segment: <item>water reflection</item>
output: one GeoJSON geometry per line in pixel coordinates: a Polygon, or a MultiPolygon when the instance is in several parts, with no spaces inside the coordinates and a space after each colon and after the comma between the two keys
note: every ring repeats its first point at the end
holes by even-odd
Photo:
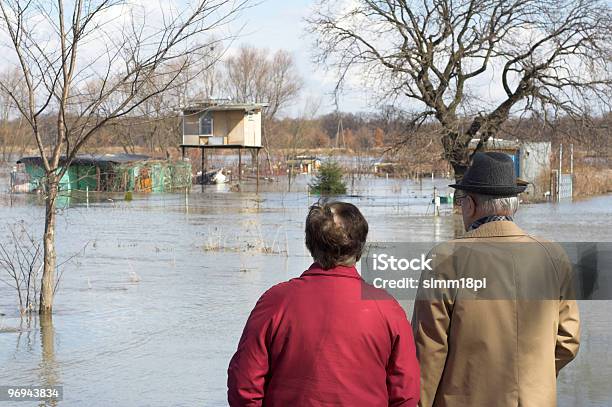
{"type": "Polygon", "coordinates": [[[20,317],[19,322],[19,327],[14,329],[17,332],[16,353],[23,349],[24,350],[30,352],[33,350],[36,345],[36,340],[35,335],[37,328],[36,323],[37,319],[30,315],[20,317]]]}
{"type": "MultiPolygon", "coordinates": [[[[59,373],[59,367],[55,355],[55,332],[53,324],[53,319],[51,314],[44,314],[39,316],[41,348],[40,377],[41,381],[40,385],[47,388],[59,385],[61,383],[59,373]]],[[[41,403],[40,406],[49,406],[54,407],[60,404],[58,400],[51,400],[50,401],[41,403]]]]}
{"type": "MultiPolygon", "coordinates": [[[[9,333],[14,332],[16,340],[13,355],[12,363],[7,363],[7,376],[0,375],[0,384],[4,385],[25,386],[30,386],[46,388],[62,385],[60,374],[60,365],[56,359],[55,339],[56,335],[52,315],[23,315],[8,319],[14,322],[13,328],[5,328],[0,332],[9,333]]],[[[59,400],[39,401],[37,406],[54,407],[59,405],[59,400]]]]}

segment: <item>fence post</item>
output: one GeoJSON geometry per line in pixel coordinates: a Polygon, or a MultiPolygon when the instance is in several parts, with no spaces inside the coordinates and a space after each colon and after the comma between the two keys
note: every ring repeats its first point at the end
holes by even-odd
{"type": "Polygon", "coordinates": [[[187,214],[189,211],[189,187],[185,187],[184,191],[185,195],[185,210],[187,214]]]}
{"type": "Polygon", "coordinates": [[[437,192],[437,189],[434,185],[433,191],[434,211],[434,217],[438,217],[440,214],[440,198],[437,192]]]}
{"type": "Polygon", "coordinates": [[[561,190],[560,185],[561,187],[562,169],[563,150],[563,146],[561,142],[559,150],[559,169],[558,173],[557,190],[557,202],[561,202],[561,190]]]}
{"type": "Polygon", "coordinates": [[[570,144],[570,192],[570,196],[573,201],[573,184],[574,176],[573,178],[574,170],[574,153],[573,144],[574,143],[570,144]]]}
{"type": "Polygon", "coordinates": [[[9,189],[10,201],[10,205],[12,208],[13,200],[13,196],[15,181],[16,174],[16,170],[14,169],[13,169],[10,174],[9,180],[9,189]]]}
{"type": "Polygon", "coordinates": [[[574,175],[573,174],[574,170],[574,153],[573,144],[570,144],[570,174],[574,175]]]}

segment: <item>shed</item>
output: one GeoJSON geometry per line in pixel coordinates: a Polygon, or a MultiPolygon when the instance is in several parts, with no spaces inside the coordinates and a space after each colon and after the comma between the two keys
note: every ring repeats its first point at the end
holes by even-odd
{"type": "MultiPolygon", "coordinates": [[[[518,140],[508,140],[496,138],[490,138],[485,145],[485,150],[503,152],[507,154],[513,159],[517,176],[528,183],[528,189],[524,192],[536,199],[540,199],[544,197],[550,186],[551,162],[551,142],[521,142],[518,140]]],[[[469,145],[470,151],[473,151],[477,146],[479,139],[472,139],[469,145]]]]}
{"type": "MultiPolygon", "coordinates": [[[[205,150],[210,149],[233,149],[238,151],[238,179],[240,183],[242,172],[242,149],[248,149],[254,152],[257,186],[259,186],[259,151],[262,147],[262,113],[267,104],[261,103],[232,103],[228,101],[208,100],[198,103],[194,103],[182,109],[183,117],[182,125],[183,141],[181,145],[182,155],[185,159],[186,149],[193,148],[201,149],[201,173],[204,174],[208,171],[205,150]]],[[[201,186],[204,188],[204,181],[201,186]]]]}
{"type": "Polygon", "coordinates": [[[312,156],[298,155],[287,160],[287,166],[293,170],[293,169],[297,168],[298,172],[305,174],[311,174],[317,171],[321,165],[321,161],[318,157],[312,156]]]}
{"type": "MultiPolygon", "coordinates": [[[[60,191],[95,191],[118,192],[132,191],[141,192],[164,192],[179,188],[190,187],[191,183],[191,165],[187,162],[182,161],[174,162],[152,159],[146,155],[130,154],[116,154],[94,155],[89,154],[76,156],[60,181],[60,191]]],[[[29,192],[40,190],[44,187],[43,181],[45,176],[43,161],[40,156],[20,158],[16,163],[23,166],[23,173],[22,177],[14,176],[28,182],[19,189],[29,192]]],[[[59,165],[64,166],[67,161],[66,157],[61,157],[59,165]]]]}
{"type": "Polygon", "coordinates": [[[253,147],[257,148],[262,146],[261,138],[262,116],[262,110],[267,104],[251,103],[238,104],[230,103],[219,103],[212,100],[193,104],[183,109],[183,147],[216,146],[253,147]]]}

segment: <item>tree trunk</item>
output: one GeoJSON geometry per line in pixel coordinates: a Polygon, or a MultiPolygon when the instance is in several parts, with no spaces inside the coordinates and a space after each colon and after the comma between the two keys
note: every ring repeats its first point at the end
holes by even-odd
{"type": "Polygon", "coordinates": [[[264,151],[266,155],[266,161],[268,165],[268,172],[270,177],[274,176],[273,170],[273,166],[269,149],[269,145],[267,137],[268,135],[268,127],[265,123],[262,126],[262,144],[264,151]]]}
{"type": "Polygon", "coordinates": [[[469,144],[472,138],[471,133],[459,133],[452,131],[448,131],[441,139],[444,150],[444,157],[446,161],[450,163],[454,171],[455,181],[458,182],[462,179],[469,165],[469,144]]]}
{"type": "Polygon", "coordinates": [[[59,181],[54,173],[53,175],[48,175],[46,184],[47,188],[45,202],[46,206],[45,211],[45,229],[43,237],[44,257],[44,262],[40,296],[39,312],[42,314],[48,314],[52,313],[55,281],[56,258],[55,243],[56,209],[56,200],[58,192],[58,185],[59,181]]]}
{"type": "Polygon", "coordinates": [[[454,171],[454,175],[456,183],[460,182],[462,179],[466,171],[467,171],[468,165],[463,163],[451,163],[454,171]]]}

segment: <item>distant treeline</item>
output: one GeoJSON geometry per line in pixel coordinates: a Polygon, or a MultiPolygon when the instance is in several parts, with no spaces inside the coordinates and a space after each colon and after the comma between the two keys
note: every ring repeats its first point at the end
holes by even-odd
{"type": "MultiPolygon", "coordinates": [[[[274,119],[268,123],[267,147],[271,150],[283,150],[287,155],[301,154],[314,149],[340,148],[349,153],[359,154],[369,152],[380,154],[384,152],[399,159],[407,154],[414,160],[431,162],[442,159],[442,149],[439,141],[440,127],[433,123],[415,124],[411,115],[390,107],[386,107],[377,112],[359,113],[330,113],[308,118],[300,117],[274,119]]],[[[604,116],[586,118],[581,121],[562,119],[552,123],[535,118],[510,120],[502,127],[499,138],[531,141],[551,141],[555,151],[560,143],[573,144],[581,156],[587,156],[604,163],[612,156],[612,113],[604,116]]],[[[88,145],[86,149],[101,149],[113,147],[128,153],[143,152],[159,156],[176,155],[181,141],[181,117],[175,114],[153,119],[149,117],[126,117],[107,126],[88,145]]],[[[27,126],[21,119],[5,119],[0,121],[0,157],[6,161],[10,156],[25,154],[35,148],[27,126]]],[[[55,124],[51,119],[44,121],[48,137],[54,137],[55,124]]]]}

